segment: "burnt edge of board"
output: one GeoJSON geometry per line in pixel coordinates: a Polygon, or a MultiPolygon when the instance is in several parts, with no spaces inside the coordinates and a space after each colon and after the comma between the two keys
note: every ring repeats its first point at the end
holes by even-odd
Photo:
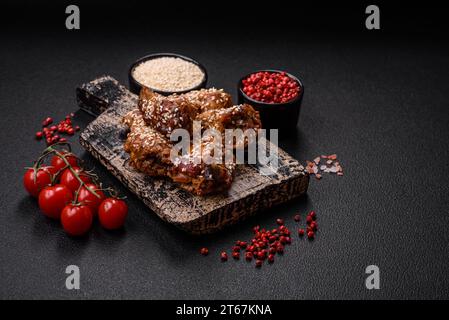
{"type": "Polygon", "coordinates": [[[118,81],[110,76],[105,75],[81,85],[80,87],[76,88],[76,99],[80,108],[92,115],[97,116],[103,112],[111,105],[121,97],[125,95],[133,95],[124,86],[120,85],[118,81]]]}
{"type": "MultiPolygon", "coordinates": [[[[263,181],[255,166],[243,166],[247,175],[254,175],[254,179],[260,179],[264,186],[258,190],[254,190],[217,208],[212,208],[206,212],[192,208],[186,205],[182,208],[188,212],[194,213],[191,218],[185,218],[186,214],[179,216],[167,213],[167,209],[160,206],[163,202],[148,198],[145,193],[145,186],[138,186],[125,176],[127,170],[122,162],[118,165],[117,160],[112,158],[117,152],[91,141],[91,137],[95,135],[95,123],[100,121],[95,120],[80,135],[80,144],[97,159],[161,218],[192,234],[212,233],[252,215],[278,204],[286,202],[306,193],[309,181],[309,177],[300,164],[279,148],[279,156],[284,165],[281,169],[285,172],[279,174],[268,183],[263,181]]],[[[137,101],[137,96],[131,93],[110,76],[103,76],[77,88],[77,101],[82,109],[92,114],[99,114],[107,110],[99,119],[119,117],[135,106],[137,101]]],[[[164,193],[170,193],[179,192],[172,182],[161,179],[153,179],[160,180],[164,193]]],[[[191,197],[191,202],[196,203],[195,196],[184,191],[185,197],[191,197]]],[[[177,203],[173,203],[168,209],[176,209],[177,203]]],[[[135,175],[143,175],[136,171],[135,175]]]]}

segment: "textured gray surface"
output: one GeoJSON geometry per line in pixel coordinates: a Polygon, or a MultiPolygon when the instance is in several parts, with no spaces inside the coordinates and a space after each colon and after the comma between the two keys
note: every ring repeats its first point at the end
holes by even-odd
{"type": "MultiPolygon", "coordinates": [[[[323,36],[311,35],[267,41],[254,35],[240,36],[238,45],[233,37],[212,38],[180,31],[164,34],[162,29],[139,36],[122,33],[73,33],[60,35],[47,32],[2,35],[0,54],[0,105],[2,112],[0,131],[2,136],[0,206],[0,298],[9,298],[351,298],[449,298],[449,232],[449,191],[447,182],[449,151],[448,73],[449,57],[447,45],[437,41],[423,41],[410,38],[351,38],[335,35],[323,36]],[[243,74],[259,68],[276,67],[301,76],[307,88],[297,133],[281,139],[281,146],[301,162],[323,153],[337,153],[345,170],[345,177],[325,176],[321,181],[311,180],[307,198],[260,214],[248,221],[218,234],[203,238],[192,238],[148,213],[146,207],[130,194],[103,168],[76,143],[74,150],[94,166],[105,183],[116,185],[129,197],[130,215],[124,232],[108,233],[96,225],[88,238],[79,240],[68,238],[57,223],[48,221],[40,214],[35,201],[26,195],[22,187],[22,168],[38,155],[44,144],[32,140],[42,118],[50,115],[58,119],[77,109],[74,90],[76,86],[106,72],[125,84],[128,65],[135,59],[148,53],[161,51],[177,52],[196,58],[208,68],[210,84],[235,93],[236,80],[243,74]],[[276,217],[284,217],[293,228],[292,216],[299,211],[303,217],[309,209],[317,210],[321,229],[314,243],[294,238],[294,242],[274,264],[258,270],[243,261],[222,263],[218,259],[219,252],[230,247],[236,239],[250,239],[252,225],[272,226],[276,217]],[[364,268],[371,263],[381,267],[381,290],[375,292],[364,289],[364,268]],[[81,267],[81,291],[66,291],[64,269],[69,263],[81,267]],[[199,256],[198,249],[205,244],[212,251],[209,257],[199,256]]],[[[76,122],[84,126],[92,119],[88,114],[77,113],[76,122]]]]}

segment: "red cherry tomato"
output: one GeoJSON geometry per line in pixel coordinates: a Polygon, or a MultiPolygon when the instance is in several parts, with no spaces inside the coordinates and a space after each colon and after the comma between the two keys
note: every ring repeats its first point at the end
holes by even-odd
{"type": "Polygon", "coordinates": [[[98,211],[99,220],[102,226],[106,229],[117,229],[123,226],[125,222],[128,212],[128,207],[125,201],[119,199],[113,198],[106,198],[100,205],[98,211]]]}
{"type": "Polygon", "coordinates": [[[45,187],[51,185],[52,176],[51,172],[48,167],[43,166],[36,170],[36,171],[32,168],[28,169],[24,175],[23,180],[24,186],[28,193],[34,197],[38,197],[40,191],[45,187]]]}
{"type": "Polygon", "coordinates": [[[80,205],[76,205],[70,204],[65,206],[61,214],[61,222],[64,229],[69,235],[76,236],[80,236],[84,234],[91,228],[92,224],[93,216],[91,210],[88,206],[80,205]]]}
{"type": "MultiPolygon", "coordinates": [[[[80,186],[80,182],[78,180],[69,168],[68,168],[63,171],[63,172],[60,179],[60,184],[67,186],[72,192],[76,192],[80,186]]],[[[82,181],[86,183],[91,183],[91,178],[84,173],[81,168],[77,167],[73,167],[73,169],[79,176],[82,181]]]]}
{"type": "MultiPolygon", "coordinates": [[[[60,170],[66,167],[66,165],[62,158],[57,155],[54,155],[51,160],[52,171],[53,169],[54,173],[56,173],[60,170]]],[[[69,163],[72,167],[78,167],[78,160],[75,156],[71,155],[67,155],[69,156],[65,156],[65,158],[69,163]]],[[[63,155],[68,154],[66,153],[62,153],[63,155]]]]}
{"type": "Polygon", "coordinates": [[[78,196],[78,202],[89,207],[92,211],[92,215],[96,215],[99,206],[105,198],[105,197],[104,193],[94,184],[88,183],[86,185],[81,188],[79,193],[78,196]],[[86,186],[92,190],[93,190],[101,197],[98,197],[89,191],[86,187],[86,186]]]}
{"type": "Polygon", "coordinates": [[[59,219],[62,211],[65,206],[73,200],[73,195],[70,189],[63,185],[57,183],[57,185],[44,188],[40,193],[38,198],[39,206],[43,213],[47,216],[54,219],[59,219]]]}

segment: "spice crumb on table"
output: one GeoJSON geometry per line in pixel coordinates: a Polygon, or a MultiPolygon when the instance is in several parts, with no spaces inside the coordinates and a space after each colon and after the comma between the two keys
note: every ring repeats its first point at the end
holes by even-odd
{"type": "Polygon", "coordinates": [[[322,173],[334,173],[339,176],[343,176],[343,168],[340,163],[337,159],[337,154],[332,154],[330,155],[322,155],[317,157],[312,161],[306,161],[306,171],[311,175],[315,175],[316,180],[320,180],[322,177],[322,173]]]}

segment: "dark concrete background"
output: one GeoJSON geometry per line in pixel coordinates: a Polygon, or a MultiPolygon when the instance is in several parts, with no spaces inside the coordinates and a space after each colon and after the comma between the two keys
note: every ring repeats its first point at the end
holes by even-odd
{"type": "MultiPolygon", "coordinates": [[[[0,54],[0,96],[2,145],[0,179],[0,298],[67,298],[290,299],[329,298],[334,299],[449,298],[448,247],[449,207],[447,177],[449,173],[448,45],[440,26],[432,24],[432,19],[422,19],[420,27],[406,28],[413,24],[393,23],[391,11],[384,9],[386,28],[376,33],[363,30],[363,5],[346,9],[349,17],[335,27],[328,10],[301,12],[304,20],[288,21],[283,25],[246,17],[240,10],[232,17],[229,7],[210,29],[204,22],[212,21],[204,7],[197,12],[202,20],[187,18],[181,9],[173,16],[164,11],[139,11],[137,22],[130,14],[136,12],[132,7],[105,10],[82,9],[81,31],[69,32],[64,29],[64,8],[49,6],[43,22],[37,18],[43,9],[28,6],[24,11],[12,6],[3,11],[0,54]],[[75,87],[102,74],[109,74],[126,84],[128,66],[134,60],[152,52],[178,52],[197,59],[208,68],[210,85],[223,88],[236,96],[236,81],[244,74],[260,68],[284,69],[302,78],[306,87],[301,116],[296,133],[282,138],[279,144],[301,162],[324,153],[337,153],[345,171],[344,177],[325,175],[320,182],[312,178],[307,197],[273,209],[215,235],[199,238],[189,236],[158,219],[74,141],[74,151],[95,168],[105,184],[115,186],[129,197],[130,214],[124,232],[110,233],[96,225],[87,238],[73,239],[66,236],[58,223],[47,220],[39,211],[36,201],[27,196],[22,186],[23,167],[31,165],[45,145],[32,139],[46,115],[59,119],[76,109],[75,87]],[[295,236],[284,256],[258,270],[244,261],[221,263],[218,257],[220,251],[231,247],[236,239],[250,239],[252,225],[272,227],[276,218],[281,217],[294,230],[293,215],[300,212],[302,217],[311,209],[318,213],[320,229],[315,241],[300,240],[295,236]],[[377,264],[381,272],[381,290],[368,292],[364,287],[365,266],[377,264]],[[65,266],[75,264],[81,268],[81,291],[65,290],[65,266]],[[197,252],[202,245],[210,248],[211,256],[203,257],[197,252]],[[269,26],[256,27],[263,22],[269,26]]],[[[78,111],[74,121],[83,127],[93,118],[78,111]]],[[[422,14],[431,13],[428,7],[422,14]]]]}

